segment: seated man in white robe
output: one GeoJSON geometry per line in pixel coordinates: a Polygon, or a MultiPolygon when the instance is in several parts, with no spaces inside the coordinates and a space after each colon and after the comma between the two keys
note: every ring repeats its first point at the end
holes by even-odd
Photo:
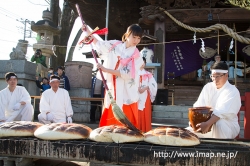
{"type": "Polygon", "coordinates": [[[16,74],[12,72],[9,72],[5,74],[5,79],[8,85],[6,88],[0,91],[0,123],[6,122],[19,121],[32,121],[34,112],[33,106],[31,104],[31,98],[28,92],[25,88],[21,86],[17,86],[18,78],[16,74]]]}
{"type": "Polygon", "coordinates": [[[204,86],[202,91],[198,99],[193,106],[196,107],[208,106],[211,107],[213,112],[211,117],[208,121],[197,124],[198,130],[202,133],[196,133],[199,137],[229,139],[233,139],[238,135],[240,131],[240,127],[238,123],[238,117],[237,115],[240,109],[241,105],[241,101],[240,94],[237,88],[233,85],[228,82],[228,68],[227,64],[218,62],[220,63],[214,63],[211,69],[211,74],[210,76],[213,82],[208,83],[204,86]],[[213,124],[211,132],[208,132],[209,128],[213,124]]]}
{"type": "Polygon", "coordinates": [[[58,76],[52,75],[50,78],[50,83],[51,89],[49,89],[43,92],[40,102],[40,112],[42,112],[38,115],[38,119],[40,123],[48,124],[53,123],[67,123],[72,123],[72,121],[73,111],[69,94],[67,90],[60,88],[59,87],[60,83],[60,79],[58,76]]]}

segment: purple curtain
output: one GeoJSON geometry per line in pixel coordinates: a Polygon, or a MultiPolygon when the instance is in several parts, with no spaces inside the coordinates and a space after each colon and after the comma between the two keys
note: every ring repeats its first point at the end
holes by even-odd
{"type": "MultiPolygon", "coordinates": [[[[193,41],[180,42],[170,43],[165,44],[165,79],[167,79],[167,73],[170,72],[175,72],[175,76],[177,77],[191,72],[195,70],[197,70],[201,68],[204,60],[199,54],[199,50],[201,47],[201,41],[198,37],[197,40],[195,44],[193,44],[193,41]]],[[[246,58],[247,62],[250,62],[250,56],[249,56],[241,50],[248,44],[243,44],[239,42],[237,42],[238,54],[237,53],[238,59],[237,57],[238,61],[244,61],[244,58],[246,58]]],[[[212,38],[214,39],[203,39],[204,43],[205,43],[205,47],[209,47],[215,49],[217,49],[217,38],[212,38]]],[[[220,52],[223,52],[224,54],[229,50],[226,50],[228,47],[229,42],[230,44],[231,38],[230,40],[223,38],[225,39],[220,39],[220,52]]],[[[235,55],[236,54],[230,54],[230,61],[234,61],[235,55]]],[[[213,60],[214,57],[205,60],[207,63],[212,60],[213,60]]],[[[149,47],[150,49],[154,49],[154,45],[150,45],[149,47]]],[[[235,47],[233,47],[232,51],[235,52],[235,47]]],[[[156,62],[155,58],[152,62],[156,62]]],[[[161,63],[163,62],[158,62],[161,63]]]]}
{"type": "MultiPolygon", "coordinates": [[[[167,77],[167,73],[170,72],[175,72],[175,77],[180,76],[191,72],[195,70],[197,70],[201,68],[203,63],[203,59],[199,54],[199,50],[201,47],[201,40],[197,39],[196,43],[194,44],[193,45],[193,41],[179,42],[167,44],[165,46],[165,80],[167,77]]],[[[205,47],[210,47],[214,49],[218,48],[217,47],[215,41],[211,39],[205,39],[203,40],[205,43],[205,47]]],[[[209,62],[211,58],[205,61],[209,62]]]]}

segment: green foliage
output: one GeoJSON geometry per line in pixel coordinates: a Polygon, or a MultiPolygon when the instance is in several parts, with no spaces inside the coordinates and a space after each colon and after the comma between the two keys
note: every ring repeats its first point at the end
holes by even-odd
{"type": "Polygon", "coordinates": [[[38,33],[36,39],[38,41],[42,40],[41,39],[41,37],[38,33]]]}

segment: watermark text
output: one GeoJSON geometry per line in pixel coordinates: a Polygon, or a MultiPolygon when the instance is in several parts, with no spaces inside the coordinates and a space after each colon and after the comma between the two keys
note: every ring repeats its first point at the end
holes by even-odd
{"type": "Polygon", "coordinates": [[[182,152],[174,151],[170,152],[158,151],[154,151],[154,157],[159,158],[171,158],[188,157],[201,157],[212,158],[223,157],[221,158],[231,159],[236,157],[238,152],[239,151],[232,152],[226,151],[228,152],[198,152],[200,151],[192,152],[182,152]]]}

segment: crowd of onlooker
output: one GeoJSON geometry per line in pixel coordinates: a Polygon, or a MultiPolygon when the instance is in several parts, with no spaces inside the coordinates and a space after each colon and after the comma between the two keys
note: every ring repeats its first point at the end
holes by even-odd
{"type": "Polygon", "coordinates": [[[66,89],[68,92],[70,89],[70,85],[68,77],[65,75],[64,68],[63,66],[59,66],[54,72],[54,68],[51,67],[47,69],[46,60],[46,58],[42,53],[41,49],[37,49],[31,59],[31,62],[36,62],[36,63],[38,66],[36,72],[36,84],[37,86],[41,91],[42,94],[45,90],[52,88],[51,87],[49,83],[50,77],[54,75],[58,76],[60,79],[60,83],[59,87],[62,88],[66,89]],[[46,76],[45,76],[41,78],[41,74],[42,68],[46,68],[48,72],[47,78],[46,76]]]}

